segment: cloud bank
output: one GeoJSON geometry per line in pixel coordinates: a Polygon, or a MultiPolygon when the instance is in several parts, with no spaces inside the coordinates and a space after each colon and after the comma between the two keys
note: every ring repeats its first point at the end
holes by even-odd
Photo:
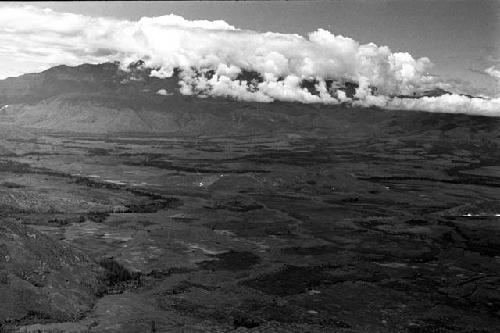
{"type": "Polygon", "coordinates": [[[484,72],[493,77],[493,78],[500,79],[500,70],[496,70],[494,66],[490,66],[492,67],[486,68],[484,72]]]}
{"type": "Polygon", "coordinates": [[[224,96],[247,101],[271,102],[276,100],[309,103],[335,104],[344,102],[367,106],[377,106],[387,108],[416,109],[434,112],[460,112],[500,116],[500,101],[496,99],[471,98],[458,95],[445,95],[437,97],[405,98],[439,86],[436,78],[427,73],[433,65],[427,57],[416,59],[406,52],[393,52],[386,46],[379,46],[373,43],[362,44],[350,38],[337,35],[322,29],[309,33],[307,37],[294,34],[266,33],[239,29],[223,21],[190,20],[174,15],[144,17],[137,21],[98,18],[68,13],[61,13],[32,6],[7,5],[0,7],[0,60],[14,57],[19,65],[16,69],[8,69],[19,74],[60,64],[71,65],[119,61],[125,70],[130,63],[142,60],[145,66],[154,69],[151,75],[162,78],[174,75],[175,68],[180,70],[180,93],[189,95],[210,96],[224,96]],[[355,85],[351,95],[346,93],[346,83],[355,85]]]}

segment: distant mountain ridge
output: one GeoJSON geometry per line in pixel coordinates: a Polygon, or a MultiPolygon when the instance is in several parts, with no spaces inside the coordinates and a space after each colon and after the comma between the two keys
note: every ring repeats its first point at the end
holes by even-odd
{"type": "Polygon", "coordinates": [[[177,77],[162,79],[149,76],[150,70],[132,66],[129,72],[121,70],[117,63],[104,63],[95,65],[87,64],[73,67],[62,65],[51,68],[40,73],[27,74],[17,77],[0,80],[0,104],[35,103],[48,98],[68,94],[122,94],[144,92],[156,93],[160,89],[177,90],[177,77]]]}
{"type": "MultiPolygon", "coordinates": [[[[54,131],[66,131],[92,133],[116,133],[120,132],[165,133],[188,135],[222,135],[226,134],[251,135],[260,133],[287,132],[328,135],[366,135],[383,130],[395,131],[389,124],[407,123],[411,119],[422,119],[426,125],[415,130],[423,130],[440,124],[439,119],[452,119],[467,123],[468,116],[382,110],[374,112],[376,108],[363,108],[340,104],[336,105],[304,104],[289,102],[262,103],[237,101],[223,97],[204,98],[182,95],[179,90],[179,72],[175,70],[172,78],[151,77],[151,69],[145,68],[138,62],[125,71],[116,63],[106,63],[96,65],[88,64],[73,67],[67,66],[57,66],[37,74],[26,74],[19,77],[0,80],[0,125],[16,126],[54,131]],[[428,119],[438,119],[434,122],[428,119]]],[[[348,97],[352,97],[357,87],[355,83],[345,81],[342,88],[348,97]]],[[[259,80],[259,74],[250,72],[242,72],[239,78],[243,80],[259,80]]],[[[449,92],[442,90],[427,91],[425,96],[438,96],[449,92]]],[[[314,82],[303,81],[304,87],[314,93],[314,82]]],[[[489,119],[490,123],[496,124],[498,120],[489,119]]]]}
{"type": "MultiPolygon", "coordinates": [[[[179,70],[174,70],[173,76],[169,78],[160,78],[151,76],[152,69],[144,67],[142,60],[132,64],[125,70],[121,69],[118,63],[84,64],[77,66],[70,66],[62,65],[56,66],[39,73],[26,74],[16,77],[0,80],[0,105],[23,103],[35,103],[51,97],[67,94],[114,94],[112,95],[155,93],[162,89],[174,95],[180,95],[179,90],[179,70]]],[[[327,79],[326,84],[328,89],[334,85],[346,93],[346,97],[353,98],[358,84],[350,81],[343,80],[338,83],[327,79]]],[[[263,78],[259,73],[250,71],[242,71],[235,79],[250,82],[262,82],[263,78]]],[[[303,80],[300,86],[314,95],[320,94],[314,86],[318,83],[314,80],[303,80]]],[[[214,70],[209,70],[199,74],[209,79],[215,74],[214,70]]]]}
{"type": "MultiPolygon", "coordinates": [[[[68,94],[111,94],[116,95],[127,94],[137,95],[154,94],[163,89],[170,95],[179,95],[179,71],[174,69],[174,75],[169,78],[160,78],[151,76],[152,69],[143,67],[143,62],[139,61],[130,65],[126,71],[121,69],[118,63],[84,64],[77,66],[71,66],[61,65],[53,67],[40,73],[33,73],[0,80],[0,105],[22,103],[26,104],[35,103],[48,98],[68,94]]],[[[347,97],[355,99],[355,91],[358,87],[357,83],[344,80],[337,82],[328,79],[325,84],[329,90],[334,84],[339,90],[344,91],[347,97]]],[[[434,97],[452,93],[440,88],[436,88],[419,94],[396,96],[404,98],[434,97]]],[[[259,73],[254,72],[242,71],[236,79],[241,80],[262,82],[262,78],[259,73]]],[[[318,83],[314,80],[303,80],[300,86],[314,95],[320,94],[314,86],[318,83]]],[[[208,79],[213,75],[214,71],[208,71],[204,74],[208,79]]]]}

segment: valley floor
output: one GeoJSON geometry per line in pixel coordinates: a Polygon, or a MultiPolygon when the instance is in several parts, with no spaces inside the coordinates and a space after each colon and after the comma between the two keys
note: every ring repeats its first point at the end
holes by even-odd
{"type": "MultiPolygon", "coordinates": [[[[453,137],[441,134],[360,137],[356,138],[316,137],[286,133],[268,137],[152,137],[58,134],[5,128],[0,138],[0,210],[4,221],[29,227],[27,232],[26,245],[34,238],[67,246],[95,262],[100,277],[87,283],[91,291],[77,291],[83,305],[77,309],[42,305],[64,289],[64,281],[80,280],[69,264],[67,278],[60,275],[41,259],[34,269],[5,270],[13,261],[0,262],[0,293],[14,290],[0,308],[0,317],[5,331],[36,332],[257,332],[498,332],[500,323],[500,167],[494,143],[453,137]],[[36,303],[22,298],[23,289],[38,297],[36,303]]],[[[18,258],[14,252],[2,256],[18,258]]]]}

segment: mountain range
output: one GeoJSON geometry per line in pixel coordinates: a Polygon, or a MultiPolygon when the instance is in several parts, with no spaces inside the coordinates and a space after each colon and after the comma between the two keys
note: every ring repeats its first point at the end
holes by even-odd
{"type": "MultiPolygon", "coordinates": [[[[132,65],[126,70],[121,69],[118,63],[94,64],[85,64],[73,67],[62,65],[51,68],[40,73],[28,74],[17,77],[0,80],[0,124],[56,131],[65,131],[89,133],[108,133],[131,132],[139,133],[197,135],[233,134],[246,135],[274,132],[303,132],[307,133],[348,135],[355,134],[364,135],[383,130],[392,131],[425,130],[446,124],[453,127],[455,123],[473,122],[499,124],[497,119],[459,115],[381,110],[376,108],[353,107],[345,104],[335,105],[305,104],[277,101],[270,103],[244,102],[218,97],[185,96],[179,92],[179,74],[176,70],[171,78],[151,77],[151,69],[144,68],[140,63],[132,65]]],[[[342,82],[342,89],[348,97],[353,97],[357,84],[350,82],[342,82]]],[[[419,96],[439,96],[449,92],[440,89],[425,92],[419,96]]],[[[260,80],[256,73],[242,72],[239,79],[260,80]]],[[[313,82],[303,82],[302,87],[316,94],[313,82]]],[[[413,98],[418,96],[403,96],[413,98]]]]}

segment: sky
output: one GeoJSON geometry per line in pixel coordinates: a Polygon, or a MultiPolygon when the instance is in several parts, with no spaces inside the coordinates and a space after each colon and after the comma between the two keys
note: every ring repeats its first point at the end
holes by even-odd
{"type": "Polygon", "coordinates": [[[321,28],[352,38],[362,43],[374,42],[379,45],[387,45],[394,51],[408,52],[415,57],[428,57],[434,64],[432,73],[460,84],[470,93],[495,94],[498,89],[496,79],[483,71],[496,65],[500,70],[500,0],[401,0],[397,1],[383,0],[363,0],[341,1],[329,1],[204,1],[167,2],[159,1],[143,2],[42,2],[33,4],[59,11],[76,13],[93,16],[109,16],[123,19],[136,20],[143,16],[158,16],[172,13],[188,19],[223,20],[236,27],[264,32],[296,33],[303,35],[321,28]]]}
{"type": "Polygon", "coordinates": [[[172,77],[174,68],[181,68],[180,92],[187,95],[224,96],[244,100],[267,102],[275,100],[333,104],[342,102],[379,107],[500,115],[500,0],[398,0],[365,0],[333,1],[274,1],[146,2],[55,2],[9,3],[0,5],[0,78],[41,71],[59,64],[73,65],[117,61],[124,67],[141,59],[145,66],[153,69],[152,76],[172,77]],[[455,94],[437,98],[421,98],[414,100],[397,96],[417,94],[437,87],[443,88],[455,94]],[[353,100],[340,89],[344,81],[354,81],[359,85],[353,100]],[[259,73],[260,80],[242,79],[242,73],[248,71],[259,73]],[[316,94],[302,87],[305,81],[314,83],[316,94]],[[464,97],[464,92],[479,98],[464,97]]]}

